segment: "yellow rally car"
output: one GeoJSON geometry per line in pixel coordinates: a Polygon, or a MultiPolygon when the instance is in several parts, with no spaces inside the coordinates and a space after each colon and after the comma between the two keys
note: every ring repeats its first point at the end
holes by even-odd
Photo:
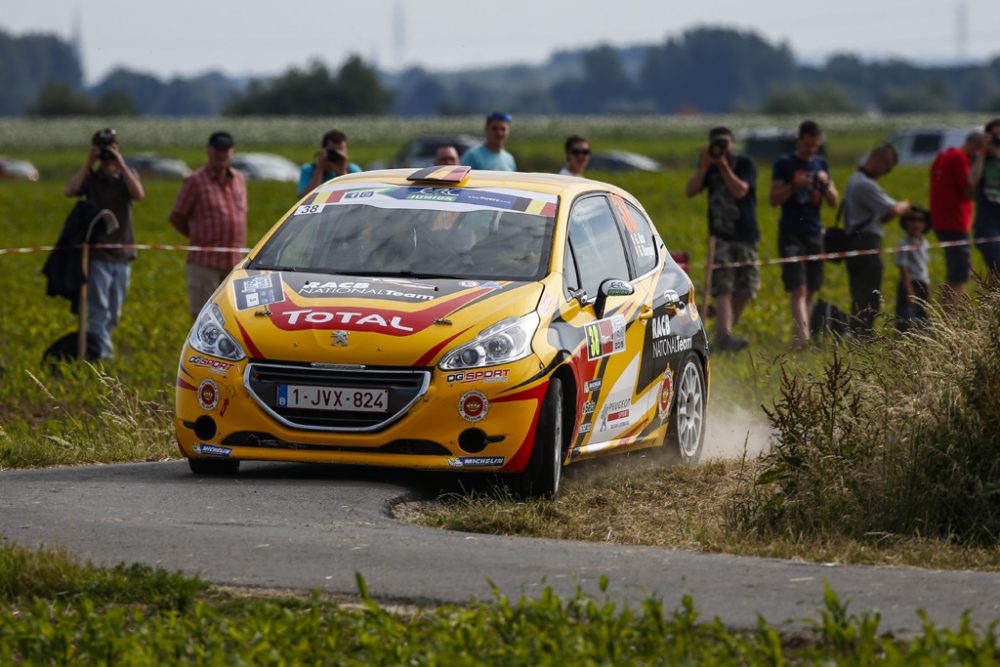
{"type": "Polygon", "coordinates": [[[695,304],[692,282],[673,260],[639,203],[624,190],[594,181],[553,175],[469,171],[467,166],[355,173],[326,183],[300,201],[266,235],[220,287],[198,317],[181,354],[176,385],[176,437],[195,474],[234,473],[241,460],[303,461],[507,473],[515,490],[525,495],[555,495],[564,464],[601,455],[666,445],[687,462],[697,461],[703,448],[709,368],[707,338],[695,304]]]}

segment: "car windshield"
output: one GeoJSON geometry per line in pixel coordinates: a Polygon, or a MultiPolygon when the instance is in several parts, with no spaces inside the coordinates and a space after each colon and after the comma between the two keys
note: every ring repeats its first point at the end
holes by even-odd
{"type": "Polygon", "coordinates": [[[537,280],[547,272],[556,206],[555,196],[513,190],[353,184],[327,187],[308,196],[272,236],[247,268],[346,274],[417,276],[515,280],[537,280]]]}

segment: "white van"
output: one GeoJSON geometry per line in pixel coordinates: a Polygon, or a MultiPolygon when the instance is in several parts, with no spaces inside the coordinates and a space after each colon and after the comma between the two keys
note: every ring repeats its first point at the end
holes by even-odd
{"type": "Polygon", "coordinates": [[[944,148],[963,145],[967,135],[976,128],[931,128],[929,129],[919,129],[901,130],[892,134],[889,141],[897,150],[900,164],[930,164],[938,152],[944,148]]]}

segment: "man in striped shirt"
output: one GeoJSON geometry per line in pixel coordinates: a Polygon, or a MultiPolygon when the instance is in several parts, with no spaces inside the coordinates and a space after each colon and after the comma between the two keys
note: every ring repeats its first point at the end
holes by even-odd
{"type": "MultiPolygon", "coordinates": [[[[234,140],[228,132],[215,132],[210,136],[207,147],[207,164],[184,179],[169,217],[171,224],[195,246],[240,248],[246,245],[247,227],[247,193],[243,175],[230,166],[234,150],[234,140]]],[[[186,281],[191,315],[195,318],[219,285],[243,256],[239,251],[216,252],[203,250],[193,250],[188,252],[186,281]]]]}

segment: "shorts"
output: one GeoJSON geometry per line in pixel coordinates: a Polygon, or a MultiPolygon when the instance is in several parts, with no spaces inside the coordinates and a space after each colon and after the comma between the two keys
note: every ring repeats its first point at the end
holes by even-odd
{"type": "Polygon", "coordinates": [[[758,255],[756,242],[729,241],[716,237],[714,262],[719,263],[755,262],[751,265],[732,268],[713,268],[711,292],[712,296],[728,294],[743,298],[753,298],[760,284],[760,272],[757,263],[758,255]]]}
{"type": "MultiPolygon", "coordinates": [[[[814,260],[782,264],[782,281],[786,292],[790,292],[804,286],[811,292],[819,291],[823,283],[823,260],[814,260]]],[[[823,236],[822,232],[806,235],[779,232],[778,245],[779,256],[783,258],[807,255],[820,254],[824,252],[823,236]]]]}
{"type": "MultiPolygon", "coordinates": [[[[943,248],[946,262],[946,281],[950,284],[960,284],[969,282],[971,267],[971,244],[962,245],[943,248]]],[[[935,230],[935,234],[939,242],[963,241],[969,241],[968,233],[935,230]]]]}
{"type": "Polygon", "coordinates": [[[189,306],[192,317],[197,317],[203,306],[207,303],[218,287],[230,273],[231,269],[217,269],[206,267],[196,264],[187,264],[186,277],[186,283],[189,299],[189,306]]]}

